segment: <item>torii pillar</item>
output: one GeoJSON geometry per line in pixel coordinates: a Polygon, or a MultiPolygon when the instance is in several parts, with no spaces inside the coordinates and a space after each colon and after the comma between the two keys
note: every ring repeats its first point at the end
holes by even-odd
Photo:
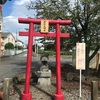
{"type": "Polygon", "coordinates": [[[46,37],[55,37],[56,39],[56,93],[54,95],[54,100],[64,100],[64,96],[61,90],[61,73],[60,58],[60,38],[69,38],[69,33],[65,34],[61,33],[60,30],[60,25],[67,25],[71,24],[71,20],[48,20],[49,22],[49,24],[54,25],[56,25],[56,32],[51,33],[47,33],[46,35],[46,33],[36,32],[34,30],[34,24],[41,24],[41,19],[36,19],[24,18],[20,18],[18,19],[19,23],[22,23],[29,24],[29,32],[19,32],[19,35],[22,36],[26,36],[30,37],[28,39],[28,45],[27,60],[26,71],[26,75],[25,88],[23,93],[22,94],[22,99],[20,100],[32,100],[32,93],[30,91],[30,74],[31,70],[32,56],[32,48],[33,40],[33,36],[46,37]]]}

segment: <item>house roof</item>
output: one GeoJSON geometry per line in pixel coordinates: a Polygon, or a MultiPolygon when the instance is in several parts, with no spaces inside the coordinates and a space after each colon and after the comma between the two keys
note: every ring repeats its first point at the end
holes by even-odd
{"type": "Polygon", "coordinates": [[[24,44],[24,42],[20,40],[16,40],[15,42],[22,42],[20,43],[24,44]]]}
{"type": "Polygon", "coordinates": [[[9,34],[12,34],[10,33],[2,33],[2,37],[6,38],[9,34]]]}
{"type": "Polygon", "coordinates": [[[7,36],[11,34],[13,36],[14,40],[15,38],[12,34],[13,33],[7,32],[2,32],[2,38],[7,38],[7,36]]]}

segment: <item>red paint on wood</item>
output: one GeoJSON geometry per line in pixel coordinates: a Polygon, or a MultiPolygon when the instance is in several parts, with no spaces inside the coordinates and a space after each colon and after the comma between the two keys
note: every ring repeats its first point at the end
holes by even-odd
{"type": "MultiPolygon", "coordinates": [[[[45,34],[38,32],[33,32],[32,36],[43,37],[56,37],[56,33],[51,33],[47,34],[43,33],[45,34]]],[[[65,38],[63,37],[69,38],[70,36],[70,34],[68,33],[63,33],[65,34],[61,33],[59,34],[61,38],[62,37],[65,38]]],[[[29,32],[19,32],[19,36],[28,36],[29,34],[29,32]]]]}
{"type": "MultiPolygon", "coordinates": [[[[42,19],[38,19],[26,18],[18,18],[19,23],[24,23],[28,24],[32,22],[32,23],[36,24],[40,24],[42,19]]],[[[49,20],[49,24],[56,25],[54,24],[66,25],[70,25],[71,24],[71,20],[49,20]]]]}
{"type": "Polygon", "coordinates": [[[0,100],[3,100],[3,95],[1,91],[0,92],[0,100]]]}
{"type": "Polygon", "coordinates": [[[60,38],[69,38],[70,34],[69,36],[69,33],[65,34],[61,33],[60,30],[60,25],[69,25],[71,22],[71,20],[49,20],[49,24],[55,24],[56,26],[56,32],[52,33],[45,34],[38,32],[34,32],[34,24],[39,24],[41,23],[41,19],[36,19],[24,18],[20,18],[17,20],[21,23],[25,23],[30,25],[29,28],[29,32],[19,32],[19,35],[22,36],[27,36],[29,37],[28,42],[28,46],[27,59],[26,72],[26,76],[25,89],[23,93],[22,94],[22,100],[32,100],[32,94],[30,92],[30,75],[31,71],[32,55],[32,50],[33,38],[34,36],[45,37],[55,37],[56,39],[56,86],[57,84],[56,89],[56,93],[54,95],[54,100],[64,100],[64,96],[61,90],[61,73],[60,58],[60,38]]]}

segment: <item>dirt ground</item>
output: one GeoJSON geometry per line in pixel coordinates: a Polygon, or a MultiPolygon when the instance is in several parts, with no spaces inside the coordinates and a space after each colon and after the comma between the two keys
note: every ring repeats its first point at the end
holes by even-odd
{"type": "MultiPolygon", "coordinates": [[[[91,70],[91,72],[90,77],[89,75],[87,82],[86,80],[82,82],[82,96],[80,99],[79,94],[79,81],[67,81],[66,78],[66,73],[70,72],[71,70],[71,72],[80,73],[74,69],[70,68],[72,67],[68,65],[66,65],[61,68],[62,70],[62,81],[61,79],[62,86],[61,88],[64,95],[64,97],[65,99],[63,100],[91,100],[91,82],[93,81],[97,81],[98,83],[98,100],[100,100],[100,78],[99,78],[95,75],[95,73],[96,75],[95,70],[91,70]],[[69,66],[70,67],[65,67],[65,66],[69,66]]],[[[41,86],[36,83],[36,81],[31,81],[30,91],[32,92],[32,100],[53,100],[54,96],[54,93],[56,93],[56,79],[55,68],[51,68],[52,71],[51,84],[50,86],[41,86]]],[[[25,83],[23,79],[22,81],[16,84],[15,86],[11,87],[10,100],[20,100],[21,93],[24,91],[24,83],[25,83]]]]}

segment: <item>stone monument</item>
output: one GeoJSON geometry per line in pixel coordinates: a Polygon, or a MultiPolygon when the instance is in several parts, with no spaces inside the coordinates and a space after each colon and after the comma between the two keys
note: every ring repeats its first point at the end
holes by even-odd
{"type": "Polygon", "coordinates": [[[47,63],[49,59],[48,56],[43,55],[43,57],[42,55],[40,59],[42,63],[42,67],[41,65],[39,72],[38,70],[37,73],[36,73],[38,77],[38,84],[41,85],[51,85],[51,70],[49,68],[47,63]]]}

